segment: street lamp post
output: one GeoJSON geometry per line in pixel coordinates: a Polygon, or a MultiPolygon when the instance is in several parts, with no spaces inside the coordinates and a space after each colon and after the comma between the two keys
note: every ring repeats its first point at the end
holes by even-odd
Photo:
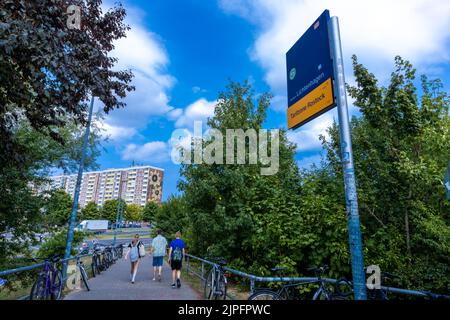
{"type": "MultiPolygon", "coordinates": [[[[90,131],[90,127],[92,119],[93,108],[94,102],[94,96],[92,96],[91,99],[88,117],[88,120],[86,126],[84,138],[80,160],[79,167],[76,184],[72,209],[71,217],[69,225],[65,251],[64,258],[65,259],[69,258],[71,254],[72,243],[75,224],[78,207],[78,204],[84,166],[90,131]]],[[[67,275],[67,267],[68,263],[66,260],[63,264],[63,278],[66,279],[67,275]]]]}
{"type": "Polygon", "coordinates": [[[114,226],[114,236],[113,245],[114,247],[116,243],[117,229],[117,224],[121,215],[121,207],[122,189],[122,183],[128,182],[126,181],[128,180],[124,180],[119,183],[119,191],[117,208],[116,213],[116,218],[114,226]]]}

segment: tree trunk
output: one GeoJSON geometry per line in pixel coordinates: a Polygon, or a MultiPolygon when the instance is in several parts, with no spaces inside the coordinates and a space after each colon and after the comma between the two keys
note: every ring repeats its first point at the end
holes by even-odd
{"type": "MultiPolygon", "coordinates": [[[[405,224],[406,242],[407,252],[408,256],[411,256],[411,252],[410,233],[409,216],[408,214],[409,206],[406,207],[404,219],[405,219],[405,224]]],[[[410,203],[412,196],[412,191],[410,187],[408,198],[408,204],[410,203]]]]}
{"type": "Polygon", "coordinates": [[[410,237],[409,220],[408,211],[405,211],[405,224],[406,242],[407,252],[408,256],[411,256],[411,250],[410,237]]]}

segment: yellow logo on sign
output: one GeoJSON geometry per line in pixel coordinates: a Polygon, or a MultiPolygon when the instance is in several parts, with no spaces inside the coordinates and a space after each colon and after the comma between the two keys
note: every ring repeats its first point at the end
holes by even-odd
{"type": "Polygon", "coordinates": [[[307,95],[288,108],[288,128],[291,129],[299,126],[309,121],[318,116],[322,113],[326,111],[327,108],[334,105],[334,99],[332,87],[332,81],[330,77],[307,95]]]}

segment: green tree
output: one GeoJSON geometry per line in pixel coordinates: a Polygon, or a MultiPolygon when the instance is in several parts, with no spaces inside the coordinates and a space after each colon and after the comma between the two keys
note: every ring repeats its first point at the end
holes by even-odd
{"type": "Polygon", "coordinates": [[[100,211],[99,211],[96,203],[92,201],[86,204],[86,205],[81,211],[80,215],[78,219],[79,221],[84,220],[95,220],[100,218],[100,211]]]}
{"type": "Polygon", "coordinates": [[[189,220],[187,214],[185,199],[181,197],[172,196],[162,203],[158,210],[156,211],[154,220],[157,227],[162,230],[165,235],[168,239],[173,239],[174,235],[177,231],[181,231],[184,238],[188,237],[190,229],[190,225],[189,220]]]}
{"type": "MultiPolygon", "coordinates": [[[[32,190],[32,185],[38,188],[48,183],[46,176],[50,173],[50,169],[58,169],[68,173],[74,172],[78,167],[79,157],[81,150],[81,133],[84,129],[80,126],[69,125],[59,130],[66,140],[65,146],[61,145],[46,135],[38,132],[23,122],[17,131],[16,137],[22,145],[26,146],[23,151],[26,156],[26,161],[22,162],[20,166],[15,166],[8,164],[0,167],[0,194],[2,194],[2,201],[0,201],[0,247],[0,264],[6,263],[9,258],[17,255],[26,253],[28,246],[23,244],[24,239],[34,239],[33,232],[43,232],[48,222],[42,213],[45,209],[46,198],[32,190]],[[2,237],[8,229],[13,234],[12,238],[2,237]]],[[[101,138],[99,129],[94,125],[91,132],[85,164],[86,168],[94,169],[98,166],[95,161],[98,155],[101,138]]]]}
{"type": "MultiPolygon", "coordinates": [[[[279,170],[275,175],[264,176],[260,174],[261,163],[254,165],[225,165],[215,164],[183,165],[181,172],[183,179],[179,184],[186,202],[186,211],[191,225],[192,251],[201,255],[218,255],[228,257],[232,266],[260,274],[275,264],[279,263],[289,267],[291,271],[296,269],[298,247],[293,251],[290,244],[298,233],[298,220],[294,219],[299,213],[296,208],[297,197],[291,197],[301,193],[299,172],[293,157],[294,147],[287,141],[285,132],[280,130],[279,170]]],[[[261,129],[271,98],[269,94],[262,94],[256,101],[251,86],[247,83],[241,84],[231,82],[224,92],[220,93],[214,116],[207,122],[210,127],[221,131],[224,137],[227,129],[261,129]]]]}
{"type": "Polygon", "coordinates": [[[8,1],[2,5],[0,20],[4,26],[0,32],[0,40],[2,44],[0,48],[0,133],[2,140],[0,147],[0,158],[2,163],[14,163],[27,158],[21,151],[23,147],[15,137],[15,129],[20,119],[26,119],[33,129],[44,133],[64,144],[64,139],[54,127],[61,128],[70,123],[86,123],[88,102],[91,93],[102,101],[105,113],[125,105],[121,100],[133,87],[129,85],[132,79],[131,71],[112,70],[118,60],[109,56],[115,40],[125,37],[128,26],[124,24],[125,10],[119,5],[103,13],[100,0],[93,1],[76,1],[82,12],[82,30],[67,28],[67,8],[71,1],[8,1]]]}
{"type": "Polygon", "coordinates": [[[128,204],[125,213],[125,220],[134,221],[142,221],[142,209],[140,205],[136,204],[128,204]]]}
{"type": "MultiPolygon", "coordinates": [[[[65,230],[56,233],[39,248],[37,255],[38,257],[45,258],[50,257],[56,255],[64,256],[65,249],[67,237],[67,231],[65,230]]],[[[79,232],[75,231],[73,237],[73,244],[72,248],[71,255],[76,255],[77,253],[76,249],[78,244],[82,242],[85,236],[84,232],[79,232]]]]}
{"type": "MultiPolygon", "coordinates": [[[[382,270],[390,271],[401,276],[397,283],[398,285],[427,290],[444,290],[450,280],[450,241],[450,229],[448,222],[450,204],[445,200],[442,182],[450,151],[450,121],[449,112],[450,102],[448,94],[442,91],[442,83],[437,80],[429,81],[426,77],[422,77],[422,96],[418,97],[415,85],[415,70],[409,62],[399,57],[395,57],[395,69],[388,87],[379,86],[376,78],[353,56],[353,66],[357,85],[349,87],[349,92],[363,115],[359,118],[353,118],[351,125],[361,218],[363,226],[363,235],[367,264],[379,264],[382,270]]],[[[334,124],[329,130],[331,140],[323,142],[327,153],[327,162],[332,169],[331,173],[339,183],[343,179],[339,154],[340,150],[338,126],[334,124]]],[[[342,187],[339,192],[343,200],[342,187]]]]}
{"type": "Polygon", "coordinates": [[[155,217],[158,210],[160,206],[155,202],[153,201],[148,201],[144,207],[142,211],[142,215],[143,221],[148,222],[154,222],[155,217]]]}
{"type": "MultiPolygon", "coordinates": [[[[128,28],[123,22],[125,10],[119,5],[105,13],[100,10],[101,0],[76,2],[81,7],[83,24],[82,30],[67,29],[67,1],[5,1],[0,11],[0,61],[0,135],[2,139],[0,146],[0,191],[2,197],[0,204],[0,265],[6,265],[19,254],[27,254],[27,239],[34,239],[33,234],[40,231],[43,223],[40,211],[45,201],[31,189],[30,185],[43,183],[50,169],[61,169],[68,173],[77,168],[81,150],[82,136],[87,119],[88,101],[92,93],[102,101],[106,112],[124,105],[119,99],[124,97],[132,88],[129,84],[132,79],[131,71],[112,70],[117,59],[109,57],[113,41],[123,37],[128,28]],[[5,237],[6,232],[12,233],[12,238],[5,237]]],[[[98,154],[98,132],[94,123],[92,130],[85,167],[92,168],[95,164],[95,158],[98,154]]]]}
{"type": "Polygon", "coordinates": [[[54,226],[52,225],[62,226],[68,224],[72,210],[72,197],[63,190],[54,190],[49,193],[49,196],[46,200],[44,207],[46,220],[49,225],[54,226]]]}
{"type": "MultiPolygon", "coordinates": [[[[118,200],[117,199],[114,199],[110,200],[106,200],[101,210],[100,211],[100,217],[103,219],[110,220],[108,221],[115,222],[116,220],[116,216],[118,204],[118,200]]],[[[119,216],[123,216],[127,209],[127,205],[125,201],[121,198],[120,203],[119,216]]]]}

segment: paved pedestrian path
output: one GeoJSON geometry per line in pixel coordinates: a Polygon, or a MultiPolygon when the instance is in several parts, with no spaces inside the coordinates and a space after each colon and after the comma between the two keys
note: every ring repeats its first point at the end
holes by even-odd
{"type": "Polygon", "coordinates": [[[200,300],[202,296],[183,281],[183,271],[182,274],[182,285],[180,289],[171,289],[171,271],[169,265],[165,262],[163,268],[163,276],[161,282],[151,280],[153,276],[152,258],[147,253],[146,257],[142,258],[139,266],[134,285],[130,281],[130,261],[122,259],[119,260],[107,270],[94,278],[89,278],[89,284],[91,291],[80,290],[72,292],[65,296],[65,300],[200,300]]]}

